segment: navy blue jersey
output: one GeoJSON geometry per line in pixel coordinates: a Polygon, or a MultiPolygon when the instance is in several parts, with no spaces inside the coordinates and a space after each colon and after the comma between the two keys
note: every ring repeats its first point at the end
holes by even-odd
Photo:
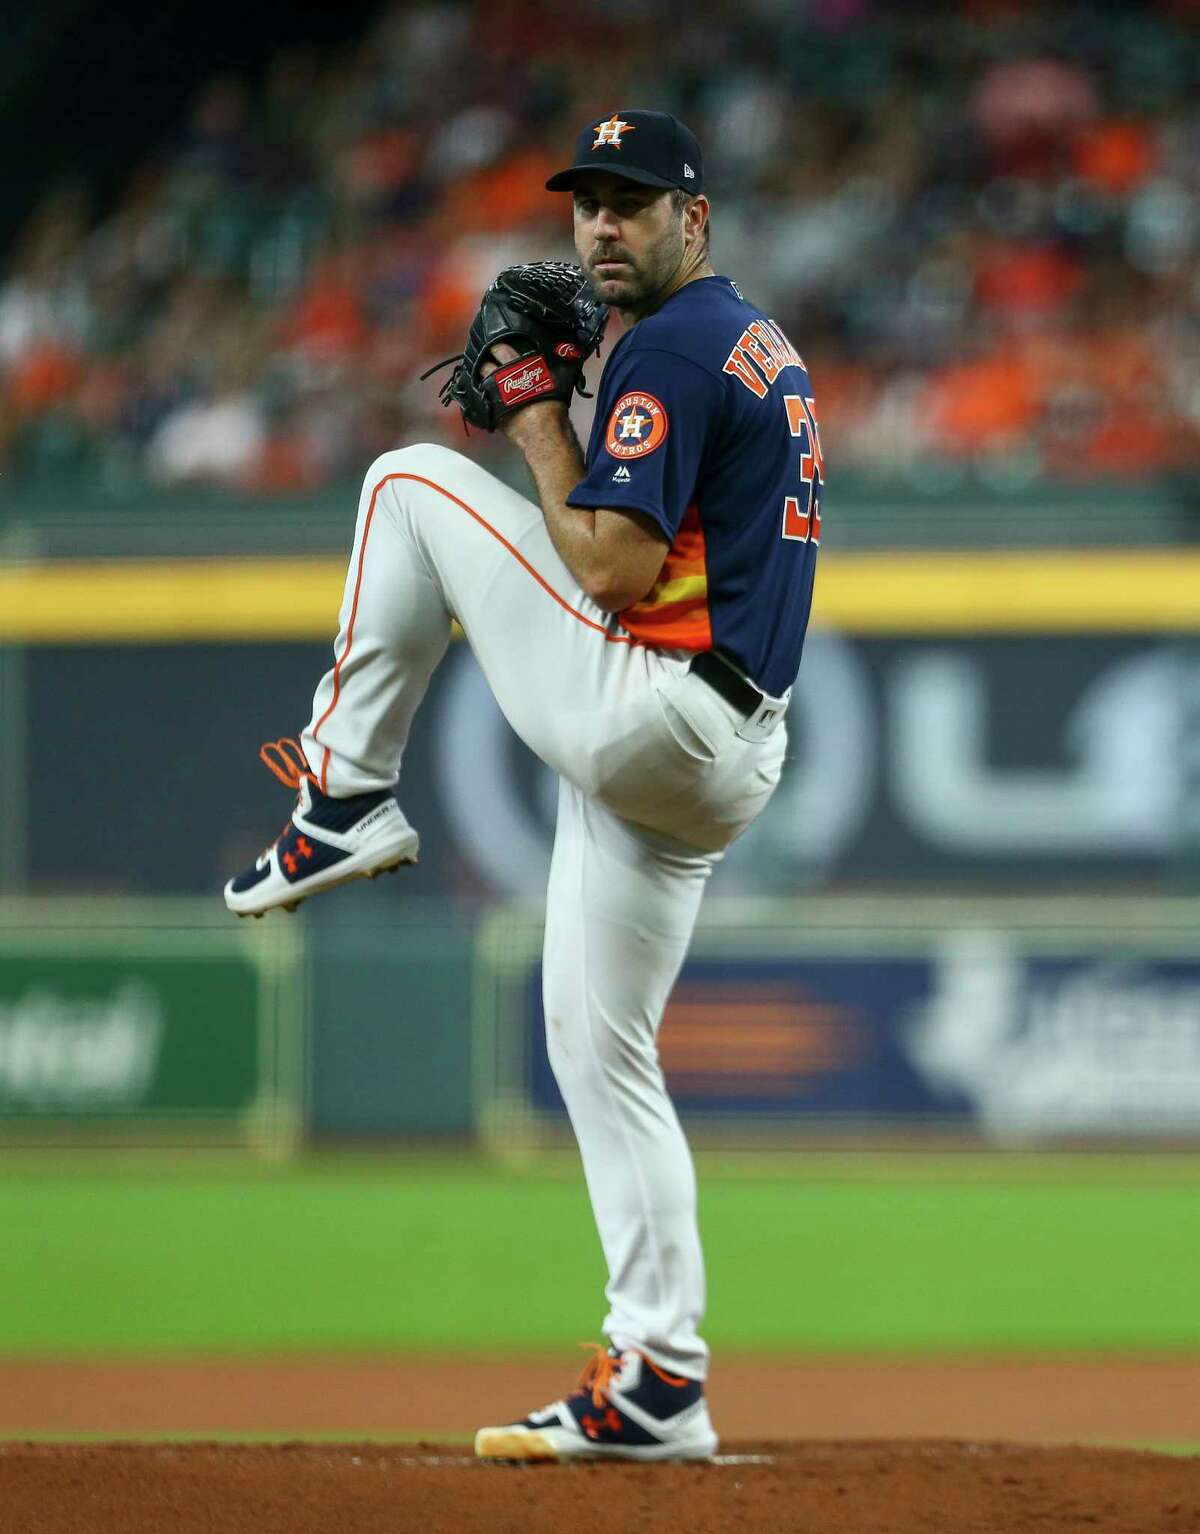
{"type": "Polygon", "coordinates": [[[629,633],[655,647],[698,651],[716,648],[732,659],[768,694],[781,695],[796,677],[811,605],[820,520],[823,465],[810,383],[804,364],[776,324],[746,300],[728,277],[712,276],[689,283],[620,337],[604,368],[586,460],[587,475],[567,498],[572,507],[638,510],[652,518],[671,544],[653,591],[619,616],[629,633]]]}

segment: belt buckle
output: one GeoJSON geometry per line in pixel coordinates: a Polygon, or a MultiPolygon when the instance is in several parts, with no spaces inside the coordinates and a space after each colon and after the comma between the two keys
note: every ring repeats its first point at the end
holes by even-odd
{"type": "Polygon", "coordinates": [[[750,742],[764,741],[770,737],[782,722],[787,711],[791,693],[790,687],[782,697],[777,698],[764,694],[758,706],[735,732],[738,738],[750,742]]]}

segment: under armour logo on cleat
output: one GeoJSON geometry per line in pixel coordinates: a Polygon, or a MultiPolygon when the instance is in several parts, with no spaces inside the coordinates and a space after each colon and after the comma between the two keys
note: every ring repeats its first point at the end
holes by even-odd
{"type": "Polygon", "coordinates": [[[612,477],[612,481],[620,483],[628,483],[631,479],[631,475],[626,465],[619,465],[612,477]]]}

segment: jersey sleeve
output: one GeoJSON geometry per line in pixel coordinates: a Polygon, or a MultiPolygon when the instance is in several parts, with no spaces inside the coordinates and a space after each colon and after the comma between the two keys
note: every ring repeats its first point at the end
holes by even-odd
{"type": "Polygon", "coordinates": [[[632,350],[614,359],[612,377],[606,374],[600,394],[585,478],[567,495],[568,506],[638,511],[651,517],[672,541],[688,506],[692,502],[705,449],[717,429],[723,398],[722,384],[698,364],[674,353],[647,348],[632,350]]]}

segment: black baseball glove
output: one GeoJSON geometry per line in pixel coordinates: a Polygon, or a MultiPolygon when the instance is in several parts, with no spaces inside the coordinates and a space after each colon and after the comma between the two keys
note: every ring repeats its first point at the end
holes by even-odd
{"type": "Polygon", "coordinates": [[[469,331],[465,352],[427,371],[422,378],[453,361],[457,364],[439,393],[444,406],[459,405],[465,421],[492,433],[505,417],[533,402],[556,399],[568,405],[576,389],[587,397],[582,372],[585,361],[600,348],[609,310],[595,300],[580,268],[566,262],[546,261],[518,265],[503,270],[487,288],[469,331]],[[489,348],[505,342],[519,352],[518,360],[502,365],[485,379],[480,376],[481,367],[489,358],[489,348]]]}

